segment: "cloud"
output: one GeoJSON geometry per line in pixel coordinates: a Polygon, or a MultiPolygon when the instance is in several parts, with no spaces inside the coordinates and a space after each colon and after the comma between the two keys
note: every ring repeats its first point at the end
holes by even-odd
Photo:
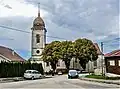
{"type": "MultiPolygon", "coordinates": [[[[38,15],[36,14],[38,11],[36,7],[34,5],[25,3],[24,0],[21,2],[17,0],[4,0],[4,2],[3,0],[1,4],[3,5],[0,5],[0,14],[1,12],[0,17],[18,16],[20,16],[31,17],[38,15]],[[8,9],[9,6],[9,8],[12,7],[12,9],[8,9]]],[[[41,10],[41,11],[41,15],[43,18],[45,14],[46,16],[47,12],[43,10],[41,10]]]]}
{"type": "MultiPolygon", "coordinates": [[[[7,40],[4,41],[3,39],[1,43],[4,44],[6,44],[13,48],[21,49],[30,50],[30,45],[27,44],[30,44],[30,38],[31,34],[21,32],[10,30],[12,29],[0,28],[0,37],[4,37],[9,38],[14,40],[9,40],[5,41],[7,40]],[[25,43],[21,46],[21,45],[23,42],[27,42],[25,43]]],[[[31,32],[30,25],[31,27],[31,21],[30,19],[32,18],[27,18],[20,16],[22,17],[18,17],[18,16],[16,17],[9,17],[5,18],[7,17],[3,18],[0,18],[1,19],[0,22],[1,25],[6,26],[13,28],[15,28],[25,31],[31,32]]]]}
{"type": "Polygon", "coordinates": [[[8,5],[3,6],[7,8],[9,9],[12,9],[12,7],[8,5]]]}
{"type": "MultiPolygon", "coordinates": [[[[119,10],[119,5],[118,0],[68,0],[20,0],[22,1],[14,0],[3,0],[1,4],[5,3],[3,4],[5,5],[0,5],[0,25],[4,25],[10,27],[17,28],[22,30],[31,32],[31,29],[33,21],[37,15],[37,3],[40,2],[41,4],[41,15],[43,19],[45,22],[47,30],[47,35],[52,36],[56,36],[60,38],[65,38],[63,39],[53,38],[47,37],[47,41],[48,43],[54,40],[74,40],[78,38],[84,37],[90,39],[95,42],[99,42],[109,40],[116,38],[118,38],[120,33],[119,28],[119,22],[120,20],[118,19],[120,15],[119,10]],[[8,9],[3,6],[8,5],[13,8],[12,9],[8,9]]],[[[0,40],[1,45],[5,45],[15,49],[18,49],[27,50],[28,54],[31,49],[31,34],[28,34],[20,32],[15,31],[7,30],[3,28],[0,28],[0,37],[2,38],[6,38],[15,39],[13,40],[0,40]],[[20,46],[22,42],[23,46],[20,46]]],[[[105,52],[120,48],[119,47],[119,42],[120,41],[116,40],[116,45],[111,42],[106,44],[105,49],[104,47],[105,52]],[[111,45],[113,46],[111,48],[110,44],[111,45]]]]}

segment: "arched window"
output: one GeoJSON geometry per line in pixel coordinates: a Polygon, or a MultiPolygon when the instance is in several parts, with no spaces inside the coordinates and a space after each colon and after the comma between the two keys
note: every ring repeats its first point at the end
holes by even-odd
{"type": "Polygon", "coordinates": [[[40,43],[40,35],[38,33],[36,36],[36,43],[40,43]]]}

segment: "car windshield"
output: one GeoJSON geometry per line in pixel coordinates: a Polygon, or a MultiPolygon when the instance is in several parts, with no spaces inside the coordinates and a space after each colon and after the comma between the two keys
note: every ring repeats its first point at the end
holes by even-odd
{"type": "Polygon", "coordinates": [[[31,73],[38,74],[40,73],[38,71],[34,71],[31,73]]]}
{"type": "Polygon", "coordinates": [[[27,71],[24,73],[33,73],[31,71],[27,71]]]}
{"type": "Polygon", "coordinates": [[[74,75],[78,72],[76,71],[70,71],[68,72],[72,75],[74,75]]]}

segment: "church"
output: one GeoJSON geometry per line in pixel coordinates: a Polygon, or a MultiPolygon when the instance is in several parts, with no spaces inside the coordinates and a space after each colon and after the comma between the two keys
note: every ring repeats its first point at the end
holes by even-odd
{"type": "Polygon", "coordinates": [[[42,63],[43,68],[45,72],[51,71],[49,70],[51,69],[49,65],[49,64],[45,62],[41,59],[41,55],[46,43],[46,34],[47,30],[46,30],[44,21],[43,20],[40,15],[40,10],[38,7],[38,14],[37,18],[35,18],[34,22],[33,20],[33,25],[31,29],[32,31],[31,46],[31,58],[30,59],[32,63],[42,63]]]}
{"type": "MultiPolygon", "coordinates": [[[[48,72],[52,69],[48,61],[48,63],[47,63],[43,61],[41,57],[42,51],[43,51],[46,44],[46,35],[47,29],[45,28],[45,24],[43,20],[40,15],[40,10],[38,7],[38,14],[37,18],[35,18],[34,22],[33,20],[33,25],[31,29],[32,31],[31,46],[31,59],[30,57],[31,63],[42,63],[42,64],[44,71],[44,72],[48,72]]],[[[101,66],[101,52],[98,45],[96,44],[94,44],[96,49],[97,49],[98,57],[97,61],[95,62],[99,62],[95,65],[100,66],[101,66]]],[[[66,69],[65,63],[61,60],[59,60],[57,66],[56,64],[57,69],[66,69]]],[[[74,62],[74,60],[71,60],[70,64],[70,68],[72,68],[76,67],[78,69],[82,69],[79,63],[77,63],[79,62],[75,63],[74,62]],[[73,66],[73,62],[74,64],[73,66]]],[[[91,62],[87,64],[86,67],[86,71],[88,71],[88,68],[89,70],[94,71],[94,64],[95,63],[91,62]],[[89,67],[90,67],[91,65],[91,68],[89,68],[88,67],[88,65],[90,65],[89,67]]],[[[97,69],[99,68],[98,66],[97,69]]]]}

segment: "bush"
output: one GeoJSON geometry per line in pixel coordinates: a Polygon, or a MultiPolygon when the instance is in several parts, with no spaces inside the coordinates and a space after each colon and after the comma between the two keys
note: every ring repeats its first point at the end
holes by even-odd
{"type": "Polygon", "coordinates": [[[19,63],[13,62],[9,63],[5,62],[1,62],[0,65],[0,77],[4,78],[5,77],[23,77],[23,75],[25,71],[26,70],[30,69],[37,70],[42,74],[43,74],[43,69],[42,64],[32,63],[34,64],[28,63],[19,63]]]}

